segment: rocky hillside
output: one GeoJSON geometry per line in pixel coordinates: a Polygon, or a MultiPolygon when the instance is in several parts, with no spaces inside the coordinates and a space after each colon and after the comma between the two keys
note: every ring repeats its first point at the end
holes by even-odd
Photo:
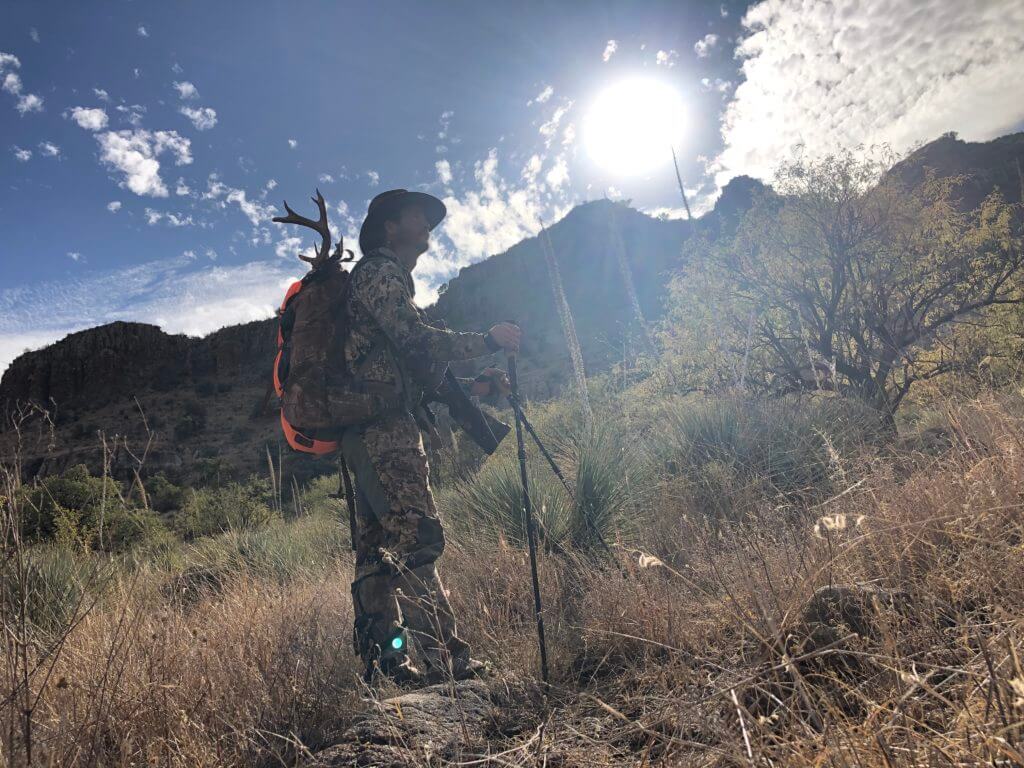
{"type": "MultiPolygon", "coordinates": [[[[0,381],[0,402],[9,414],[24,402],[41,403],[55,415],[55,435],[36,426],[21,434],[24,471],[27,475],[48,474],[84,461],[97,471],[103,465],[98,432],[105,432],[115,473],[129,474],[142,450],[147,449],[146,467],[182,481],[266,471],[268,452],[275,463],[282,457],[286,482],[329,470],[331,465],[292,455],[281,443],[269,382],[276,324],[269,320],[226,328],[201,339],[166,334],[155,326],[118,322],[76,333],[46,348],[17,357],[0,381]]],[[[621,203],[599,200],[580,205],[547,230],[576,324],[588,374],[598,373],[634,353],[640,336],[633,303],[623,281],[622,263],[628,265],[641,315],[649,322],[660,318],[668,274],[680,266],[681,244],[697,229],[715,230],[724,220],[741,214],[764,185],[742,176],[728,184],[713,211],[695,222],[653,219],[621,203]]],[[[541,238],[534,236],[482,262],[465,268],[447,285],[429,314],[456,329],[483,330],[501,318],[519,323],[526,333],[520,374],[526,391],[532,398],[554,397],[565,383],[568,357],[550,284],[541,238]]],[[[965,207],[973,207],[994,188],[1018,201],[1024,188],[1024,134],[1015,134],[985,143],[966,143],[950,134],[924,146],[889,172],[906,184],[917,185],[929,174],[968,177],[960,186],[965,207]]],[[[6,418],[0,437],[0,455],[11,457],[17,438],[6,418]]]]}

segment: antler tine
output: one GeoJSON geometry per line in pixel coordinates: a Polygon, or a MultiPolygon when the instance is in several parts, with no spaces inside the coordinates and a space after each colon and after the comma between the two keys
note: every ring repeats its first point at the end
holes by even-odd
{"type": "Polygon", "coordinates": [[[317,188],[316,197],[312,200],[317,204],[319,211],[319,217],[317,222],[298,214],[284,201],[284,207],[288,214],[287,216],[273,217],[273,221],[278,223],[293,224],[310,228],[317,232],[322,237],[322,245],[317,249],[315,258],[299,255],[301,259],[311,264],[316,268],[330,256],[331,236],[328,220],[325,200],[317,188]]]}

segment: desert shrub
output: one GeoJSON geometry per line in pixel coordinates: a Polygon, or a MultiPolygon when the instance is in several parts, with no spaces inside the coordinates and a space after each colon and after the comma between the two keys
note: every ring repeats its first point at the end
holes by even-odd
{"type": "Polygon", "coordinates": [[[165,564],[173,574],[166,591],[179,599],[193,600],[210,590],[217,591],[231,580],[242,577],[256,577],[284,584],[300,576],[320,573],[342,558],[350,556],[347,528],[335,519],[317,516],[289,522],[278,520],[260,529],[232,529],[218,535],[199,539],[187,545],[183,551],[170,553],[172,561],[165,564]],[[181,562],[173,562],[174,558],[180,558],[181,562]]]}
{"type": "MultiPolygon", "coordinates": [[[[527,451],[531,504],[545,538],[552,544],[586,550],[600,546],[633,529],[643,490],[647,485],[648,472],[643,453],[617,429],[604,424],[588,431],[575,412],[565,408],[541,410],[535,427],[563,473],[571,492],[562,485],[536,446],[529,441],[527,451]]],[[[521,478],[514,437],[510,435],[500,451],[486,462],[478,474],[438,495],[446,516],[465,532],[503,538],[511,543],[525,544],[521,478]]]]}
{"type": "Polygon", "coordinates": [[[189,438],[199,434],[205,429],[207,421],[207,410],[197,399],[186,400],[182,407],[182,415],[175,424],[174,433],[175,438],[179,440],[189,438]]]}
{"type": "Polygon", "coordinates": [[[27,623],[44,631],[54,631],[66,626],[88,597],[88,593],[102,583],[104,574],[102,566],[97,560],[76,554],[68,548],[51,544],[40,544],[24,549],[20,565],[12,559],[0,573],[0,598],[8,615],[20,615],[23,608],[27,623]]]}
{"type": "Polygon", "coordinates": [[[91,476],[86,466],[82,464],[70,468],[60,475],[47,477],[35,486],[21,488],[18,506],[21,514],[22,535],[29,541],[57,540],[65,545],[91,546],[97,543],[101,524],[118,506],[123,506],[117,481],[91,476]]]}
{"type": "Polygon", "coordinates": [[[727,398],[698,400],[665,413],[656,444],[656,454],[669,474],[682,477],[699,509],[714,519],[737,517],[743,513],[744,498],[797,501],[818,499],[834,492],[846,469],[846,462],[864,442],[878,439],[879,422],[864,415],[866,407],[838,398],[823,397],[758,400],[727,398]]]}
{"type": "Polygon", "coordinates": [[[271,507],[271,488],[268,480],[254,475],[244,484],[233,482],[218,488],[207,488],[193,489],[187,494],[180,513],[174,520],[175,531],[186,538],[210,535],[238,529],[257,529],[265,526],[278,517],[271,507]]]}
{"type": "Polygon", "coordinates": [[[165,513],[180,509],[184,503],[185,497],[185,490],[169,481],[164,474],[159,473],[146,481],[145,487],[150,507],[160,513],[165,513]]]}

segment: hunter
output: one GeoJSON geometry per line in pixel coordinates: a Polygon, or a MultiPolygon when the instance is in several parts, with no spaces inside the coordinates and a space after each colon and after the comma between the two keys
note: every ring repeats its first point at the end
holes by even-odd
{"type": "MultiPolygon", "coordinates": [[[[428,250],[430,233],[446,215],[444,203],[429,194],[398,189],[380,193],[371,201],[358,238],[363,259],[353,272],[346,305],[348,332],[344,345],[345,366],[367,391],[398,393],[397,403],[366,424],[342,431],[341,452],[356,481],[355,529],[356,567],[352,586],[355,649],[366,665],[367,680],[379,672],[399,683],[440,681],[452,675],[456,680],[490,673],[489,665],[471,657],[469,645],[457,635],[455,618],[435,565],[445,546],[445,536],[429,485],[427,456],[420,430],[425,424],[421,402],[424,392],[436,387],[449,361],[471,360],[501,350],[510,355],[518,352],[522,331],[512,323],[498,323],[486,333],[456,332],[431,325],[414,301],[413,271],[420,256],[428,250]],[[408,649],[410,636],[414,641],[422,668],[413,663],[408,649]]],[[[470,388],[473,395],[506,394],[508,383],[502,372],[489,368],[470,388]]]]}

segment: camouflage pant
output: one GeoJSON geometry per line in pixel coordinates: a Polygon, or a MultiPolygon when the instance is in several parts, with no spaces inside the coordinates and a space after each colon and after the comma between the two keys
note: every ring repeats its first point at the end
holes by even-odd
{"type": "Polygon", "coordinates": [[[394,412],[363,428],[346,430],[342,440],[343,455],[356,480],[356,567],[352,590],[355,619],[354,636],[355,650],[368,666],[385,657],[400,664],[407,658],[406,647],[395,648],[391,642],[405,630],[412,637],[424,662],[431,667],[459,666],[469,658],[469,646],[456,635],[456,625],[452,610],[434,565],[446,545],[443,530],[429,487],[427,459],[418,426],[408,412],[394,412]]]}

